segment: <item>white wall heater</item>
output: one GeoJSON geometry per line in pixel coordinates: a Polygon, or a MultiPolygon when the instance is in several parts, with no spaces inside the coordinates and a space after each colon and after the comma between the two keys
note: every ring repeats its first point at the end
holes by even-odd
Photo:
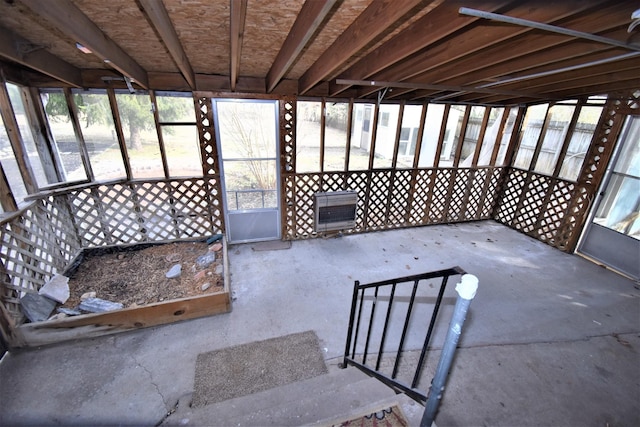
{"type": "Polygon", "coordinates": [[[356,227],[355,226],[357,199],[357,191],[346,190],[348,191],[321,192],[314,195],[315,202],[314,211],[314,226],[316,232],[347,229],[356,227]]]}

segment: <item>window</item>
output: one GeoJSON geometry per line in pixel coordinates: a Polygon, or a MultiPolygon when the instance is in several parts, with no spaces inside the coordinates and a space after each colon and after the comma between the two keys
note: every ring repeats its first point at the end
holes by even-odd
{"type": "Polygon", "coordinates": [[[349,103],[327,102],[326,107],[324,154],[324,171],[343,171],[345,168],[345,156],[347,140],[347,124],[349,108],[349,103]]]}
{"type": "Polygon", "coordinates": [[[321,134],[320,130],[321,116],[321,102],[297,101],[297,108],[296,147],[296,172],[300,173],[309,172],[316,172],[320,171],[320,152],[321,134]]]}
{"type": "Polygon", "coordinates": [[[397,125],[400,107],[398,104],[382,104],[379,108],[379,124],[377,129],[375,145],[374,168],[391,168],[393,157],[396,140],[396,135],[397,125]]]}
{"type": "Polygon", "coordinates": [[[589,147],[603,108],[600,106],[583,106],[580,111],[576,125],[571,137],[568,148],[564,157],[559,176],[561,178],[574,181],[578,178],[584,159],[589,147]]]}
{"type": "Polygon", "coordinates": [[[478,106],[473,106],[471,109],[470,114],[465,131],[459,166],[462,167],[468,167],[472,166],[472,162],[474,157],[479,136],[482,129],[483,120],[486,109],[486,107],[478,106]]]}
{"type": "Polygon", "coordinates": [[[520,133],[520,142],[513,166],[517,168],[528,169],[529,167],[538,142],[548,108],[548,104],[539,104],[528,108],[526,114],[520,133]]]}
{"type": "Polygon", "coordinates": [[[82,160],[79,143],[76,138],[64,93],[61,91],[42,91],[41,97],[45,110],[47,118],[54,140],[54,150],[58,153],[62,166],[65,181],[76,181],[88,179],[82,160]]]}
{"type": "Polygon", "coordinates": [[[445,106],[441,104],[429,104],[427,108],[427,112],[425,120],[422,143],[420,152],[418,166],[421,167],[433,167],[441,128],[445,109],[445,106]]]}
{"type": "Polygon", "coordinates": [[[191,177],[202,176],[203,172],[199,142],[199,136],[195,120],[195,113],[193,99],[190,94],[168,93],[160,93],[156,97],[158,116],[169,174],[170,177],[191,177]]]}
{"type": "Polygon", "coordinates": [[[465,106],[454,105],[450,108],[445,131],[442,148],[440,155],[439,167],[448,167],[453,166],[462,123],[465,111],[465,106]]]}
{"type": "Polygon", "coordinates": [[[73,90],[73,97],[78,113],[78,120],[82,126],[82,131],[85,143],[90,160],[93,173],[96,180],[111,180],[125,178],[126,174],[122,155],[115,128],[106,90],[86,91],[73,90]]]}
{"type": "Polygon", "coordinates": [[[402,121],[402,126],[398,143],[398,155],[396,167],[399,168],[409,168],[413,167],[413,160],[415,156],[417,142],[421,116],[423,107],[419,105],[407,105],[404,109],[402,121]]]}
{"type": "Polygon", "coordinates": [[[116,100],[121,120],[133,178],[153,178],[164,177],[164,172],[152,109],[152,105],[148,94],[116,93],[116,100]]]}
{"type": "Polygon", "coordinates": [[[478,166],[484,166],[491,165],[491,160],[499,134],[498,134],[501,124],[505,108],[492,108],[490,112],[489,120],[488,120],[477,163],[478,166]]]}
{"type": "Polygon", "coordinates": [[[375,107],[373,104],[364,104],[358,103],[353,105],[354,110],[353,114],[355,118],[352,125],[350,150],[349,159],[349,171],[360,170],[364,170],[368,169],[369,153],[372,136],[369,130],[369,124],[370,118],[375,107]]]}
{"type": "Polygon", "coordinates": [[[547,114],[547,126],[546,130],[534,169],[536,172],[551,175],[554,171],[566,136],[568,131],[575,107],[574,105],[553,105],[549,110],[547,114]]]}

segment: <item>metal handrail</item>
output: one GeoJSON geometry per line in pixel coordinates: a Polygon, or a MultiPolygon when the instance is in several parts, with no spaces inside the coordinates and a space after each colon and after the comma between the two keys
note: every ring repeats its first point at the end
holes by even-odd
{"type": "Polygon", "coordinates": [[[427,351],[433,332],[449,277],[453,276],[464,275],[465,271],[459,267],[452,268],[372,283],[362,284],[356,280],[354,284],[344,357],[340,368],[345,368],[349,365],[356,367],[367,374],[378,379],[390,387],[402,392],[423,405],[427,400],[427,394],[417,388],[427,351]],[[418,361],[411,383],[407,384],[397,378],[400,360],[405,349],[405,343],[418,288],[420,284],[433,279],[441,279],[440,287],[435,302],[428,329],[427,329],[418,361]],[[396,354],[392,374],[388,375],[380,371],[380,364],[387,337],[388,328],[397,288],[405,284],[411,286],[411,294],[396,354]],[[390,288],[384,321],[377,350],[377,357],[374,365],[367,365],[367,358],[372,347],[372,330],[376,313],[376,307],[379,303],[379,291],[383,288],[390,288]],[[365,323],[368,323],[363,352],[356,358],[356,348],[359,342],[361,330],[365,323]],[[373,298],[369,313],[364,312],[366,291],[374,294],[367,297],[373,298]]]}

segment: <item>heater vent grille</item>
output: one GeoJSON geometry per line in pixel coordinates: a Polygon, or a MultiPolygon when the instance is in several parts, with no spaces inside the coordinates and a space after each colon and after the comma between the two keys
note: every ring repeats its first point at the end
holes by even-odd
{"type": "Polygon", "coordinates": [[[353,191],[338,191],[332,192],[315,193],[315,195],[314,224],[316,232],[347,229],[355,227],[357,199],[357,192],[353,191]]]}

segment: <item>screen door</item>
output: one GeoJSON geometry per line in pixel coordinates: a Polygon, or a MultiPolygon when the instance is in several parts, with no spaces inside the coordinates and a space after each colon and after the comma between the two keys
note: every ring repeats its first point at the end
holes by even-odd
{"type": "Polygon", "coordinates": [[[279,185],[277,108],[277,102],[269,100],[226,100],[218,99],[213,102],[220,159],[225,212],[227,239],[233,243],[280,239],[279,185]]]}

